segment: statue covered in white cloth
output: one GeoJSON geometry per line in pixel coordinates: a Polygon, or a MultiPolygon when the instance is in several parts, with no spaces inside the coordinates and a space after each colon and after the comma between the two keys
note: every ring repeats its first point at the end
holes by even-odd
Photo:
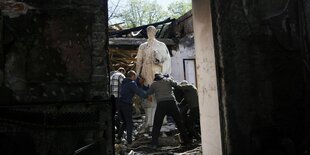
{"type": "MultiPolygon", "coordinates": [[[[156,31],[157,31],[155,27],[153,26],[148,26],[147,29],[147,35],[148,37],[147,42],[141,44],[139,47],[137,56],[136,69],[137,74],[143,78],[144,78],[144,86],[147,87],[151,86],[153,82],[154,77],[155,73],[171,74],[171,59],[167,46],[162,42],[158,41],[155,37],[156,31]]],[[[153,120],[155,112],[156,106],[156,104],[155,97],[152,97],[152,102],[146,101],[148,100],[143,100],[143,105],[145,110],[146,116],[145,128],[153,126],[153,120]]]]}

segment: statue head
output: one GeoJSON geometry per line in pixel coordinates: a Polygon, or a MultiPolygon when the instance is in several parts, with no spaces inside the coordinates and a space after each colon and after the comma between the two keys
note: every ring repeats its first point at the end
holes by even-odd
{"type": "Polygon", "coordinates": [[[148,39],[155,39],[156,31],[157,31],[155,27],[153,26],[148,26],[147,29],[147,33],[148,39]]]}

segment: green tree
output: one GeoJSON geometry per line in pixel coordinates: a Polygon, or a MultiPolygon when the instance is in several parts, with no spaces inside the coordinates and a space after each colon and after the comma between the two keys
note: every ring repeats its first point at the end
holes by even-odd
{"type": "Polygon", "coordinates": [[[125,22],[126,26],[129,28],[138,26],[152,23],[160,21],[165,19],[168,18],[167,12],[164,10],[162,8],[157,2],[156,0],[151,1],[147,0],[128,0],[128,4],[122,9],[118,12],[120,13],[115,13],[115,17],[116,17],[121,21],[125,22]]]}
{"type": "Polygon", "coordinates": [[[183,15],[187,12],[192,9],[192,7],[191,3],[186,1],[187,0],[177,0],[177,1],[170,3],[168,7],[168,15],[172,18],[178,18],[183,15]]]}
{"type": "Polygon", "coordinates": [[[168,7],[168,11],[158,4],[156,0],[129,0],[125,1],[117,0],[109,0],[109,24],[118,23],[125,23],[125,27],[130,28],[157,22],[161,21],[168,18],[178,18],[184,14],[192,8],[191,3],[186,0],[178,0],[169,4],[168,7]]]}

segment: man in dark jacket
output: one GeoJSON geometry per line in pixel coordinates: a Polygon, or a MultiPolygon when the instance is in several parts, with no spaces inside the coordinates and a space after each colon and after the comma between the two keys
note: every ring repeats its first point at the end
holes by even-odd
{"type": "Polygon", "coordinates": [[[196,130],[195,129],[196,124],[199,124],[199,105],[197,88],[193,85],[188,83],[187,81],[183,80],[180,85],[177,86],[175,92],[180,95],[177,96],[182,96],[183,100],[178,102],[181,102],[180,108],[182,119],[184,120],[186,129],[188,130],[191,139],[193,136],[196,140],[200,141],[201,138],[198,131],[196,130]]]}
{"type": "Polygon", "coordinates": [[[132,131],[133,127],[132,116],[132,99],[135,93],[141,97],[146,98],[147,96],[146,92],[145,92],[141,89],[138,88],[136,82],[135,83],[136,78],[136,74],[134,70],[130,70],[127,74],[121,85],[120,95],[119,99],[119,103],[117,105],[123,124],[122,124],[117,136],[117,140],[121,141],[120,140],[123,135],[124,130],[126,127],[127,135],[127,143],[130,144],[132,143],[132,131]]]}
{"type": "Polygon", "coordinates": [[[165,78],[160,72],[159,74],[155,74],[155,79],[147,93],[150,95],[151,94],[155,94],[156,102],[157,100],[157,105],[155,113],[153,126],[151,147],[156,148],[157,148],[158,144],[158,140],[164,117],[168,115],[172,116],[173,120],[174,120],[179,131],[184,145],[189,144],[188,138],[187,137],[185,128],[178,109],[176,103],[175,98],[172,87],[176,87],[177,86],[177,82],[176,82],[170,78],[165,78]]]}

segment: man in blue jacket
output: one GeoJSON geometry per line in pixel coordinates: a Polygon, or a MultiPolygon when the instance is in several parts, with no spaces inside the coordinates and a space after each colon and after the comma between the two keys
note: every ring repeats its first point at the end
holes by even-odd
{"type": "Polygon", "coordinates": [[[131,144],[132,142],[132,132],[133,128],[132,113],[132,100],[134,96],[134,94],[136,94],[141,97],[146,98],[147,98],[147,94],[141,89],[139,89],[135,81],[137,77],[137,76],[135,72],[136,71],[130,70],[127,74],[125,79],[122,81],[120,93],[119,102],[117,105],[123,124],[122,124],[117,136],[117,140],[120,141],[120,140],[123,135],[124,130],[126,127],[127,135],[127,144],[131,144]]]}

